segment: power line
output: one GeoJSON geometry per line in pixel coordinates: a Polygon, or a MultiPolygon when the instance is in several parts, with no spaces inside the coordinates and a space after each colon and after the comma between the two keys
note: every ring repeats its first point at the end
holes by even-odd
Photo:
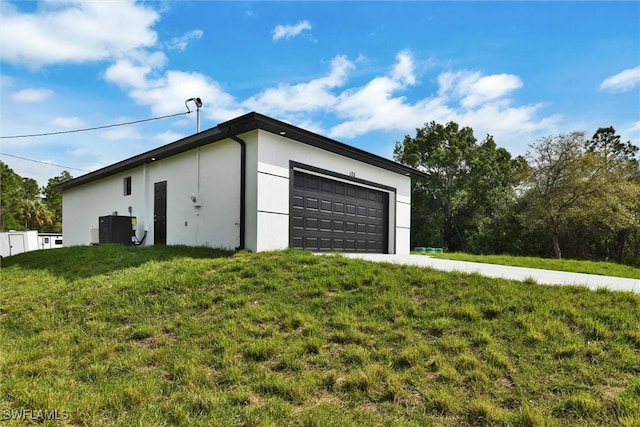
{"type": "Polygon", "coordinates": [[[83,132],[115,127],[129,125],[157,120],[174,117],[181,115],[189,114],[191,111],[179,113],[174,114],[151,118],[144,119],[128,122],[107,125],[88,128],[71,130],[36,134],[20,135],[4,136],[0,136],[0,139],[25,138],[30,137],[35,137],[48,136],[72,133],[83,132]]]}
{"type": "Polygon", "coordinates": [[[15,158],[29,161],[47,165],[52,166],[58,167],[66,169],[71,169],[80,171],[85,172],[90,172],[90,171],[73,167],[61,165],[53,163],[42,161],[37,160],[19,156],[14,155],[5,153],[0,153],[0,155],[2,155],[15,158]]]}

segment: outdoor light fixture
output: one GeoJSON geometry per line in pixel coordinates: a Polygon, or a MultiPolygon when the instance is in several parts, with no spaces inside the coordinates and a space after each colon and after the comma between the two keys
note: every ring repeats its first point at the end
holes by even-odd
{"type": "Polygon", "coordinates": [[[191,111],[188,106],[188,102],[192,101],[194,102],[196,106],[197,118],[197,132],[195,133],[199,133],[200,129],[200,108],[201,108],[203,104],[200,98],[198,97],[194,97],[196,98],[190,98],[185,101],[185,105],[189,113],[191,112],[191,111]]]}

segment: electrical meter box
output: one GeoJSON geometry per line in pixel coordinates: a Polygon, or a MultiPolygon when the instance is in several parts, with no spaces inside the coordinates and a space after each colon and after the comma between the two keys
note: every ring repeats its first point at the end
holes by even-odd
{"type": "Polygon", "coordinates": [[[135,226],[137,222],[136,217],[126,216],[111,215],[99,217],[99,244],[114,243],[128,245],[132,245],[135,241],[135,226]]]}

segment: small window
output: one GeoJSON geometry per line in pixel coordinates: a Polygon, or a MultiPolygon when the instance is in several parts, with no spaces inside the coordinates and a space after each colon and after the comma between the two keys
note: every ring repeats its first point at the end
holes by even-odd
{"type": "Polygon", "coordinates": [[[45,244],[49,244],[49,237],[44,237],[44,242],[45,244]]]}
{"type": "Polygon", "coordinates": [[[124,178],[124,196],[131,195],[131,176],[129,176],[124,178]]]}

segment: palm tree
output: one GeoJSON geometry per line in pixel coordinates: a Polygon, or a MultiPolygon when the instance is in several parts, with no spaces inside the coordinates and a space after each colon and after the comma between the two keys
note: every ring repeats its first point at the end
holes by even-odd
{"type": "Polygon", "coordinates": [[[24,223],[26,230],[36,230],[45,225],[51,224],[53,221],[54,215],[46,206],[41,199],[30,200],[23,200],[21,212],[20,213],[21,219],[24,223]]]}

